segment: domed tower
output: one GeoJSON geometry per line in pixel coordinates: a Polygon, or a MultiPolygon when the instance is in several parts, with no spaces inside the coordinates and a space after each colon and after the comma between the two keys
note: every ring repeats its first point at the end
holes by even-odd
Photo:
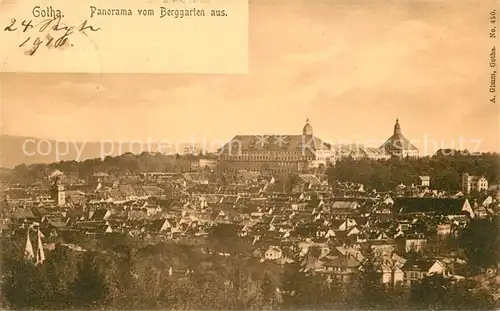
{"type": "Polygon", "coordinates": [[[380,148],[386,150],[390,155],[401,158],[409,156],[410,157],[418,157],[418,149],[407,139],[402,135],[401,127],[399,123],[399,119],[396,119],[396,122],[394,126],[394,130],[393,134],[380,148]]]}
{"type": "Polygon", "coordinates": [[[306,136],[312,136],[313,134],[313,129],[310,123],[309,124],[309,119],[307,119],[306,122],[305,126],[303,128],[303,135],[306,136]]]}
{"type": "Polygon", "coordinates": [[[401,135],[401,128],[399,123],[399,119],[397,117],[396,122],[394,126],[394,135],[401,135]]]}

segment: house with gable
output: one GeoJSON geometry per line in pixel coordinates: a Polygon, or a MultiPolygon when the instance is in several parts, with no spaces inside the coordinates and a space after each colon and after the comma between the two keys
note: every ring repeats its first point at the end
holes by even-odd
{"type": "Polygon", "coordinates": [[[274,246],[269,246],[269,248],[265,251],[264,255],[264,259],[267,260],[277,260],[281,258],[282,256],[282,250],[277,246],[272,245],[274,246]]]}
{"type": "Polygon", "coordinates": [[[161,218],[163,219],[159,219],[153,220],[149,226],[149,231],[152,232],[166,232],[170,231],[173,227],[170,221],[166,218],[161,218]]]}
{"type": "Polygon", "coordinates": [[[425,187],[430,187],[430,176],[419,176],[420,182],[420,186],[425,187]]]}
{"type": "Polygon", "coordinates": [[[416,197],[399,197],[395,199],[394,212],[401,215],[420,215],[427,214],[457,217],[464,215],[474,218],[474,212],[467,198],[436,198],[422,197],[424,198],[416,197]]]}
{"type": "Polygon", "coordinates": [[[419,282],[421,280],[425,277],[437,274],[446,275],[448,274],[448,270],[446,264],[436,259],[431,259],[427,260],[408,261],[403,265],[402,269],[404,273],[404,284],[409,286],[415,282],[419,282]]]}
{"type": "Polygon", "coordinates": [[[338,230],[342,231],[346,231],[353,227],[355,227],[357,224],[356,220],[353,218],[348,218],[344,220],[343,220],[338,228],[338,230]]]}
{"type": "Polygon", "coordinates": [[[322,273],[333,277],[341,282],[348,283],[355,281],[359,275],[360,262],[352,258],[348,257],[344,255],[332,257],[329,256],[322,258],[323,266],[321,270],[322,273]]]}
{"type": "Polygon", "coordinates": [[[402,254],[405,254],[411,252],[421,253],[424,249],[424,248],[427,244],[427,238],[422,234],[408,234],[403,237],[399,238],[396,239],[398,251],[402,254]]]}
{"type": "Polygon", "coordinates": [[[89,211],[89,219],[92,220],[106,220],[111,216],[111,212],[107,209],[95,209],[97,210],[89,211]]]}
{"type": "MultiPolygon", "coordinates": [[[[400,256],[395,252],[390,253],[392,254],[384,254],[376,256],[369,261],[365,261],[364,265],[365,264],[369,264],[371,262],[374,266],[380,277],[380,282],[383,284],[388,284],[395,285],[399,283],[402,284],[404,283],[404,273],[402,269],[407,260],[400,256]]],[[[361,268],[363,271],[364,267],[361,268]]]]}

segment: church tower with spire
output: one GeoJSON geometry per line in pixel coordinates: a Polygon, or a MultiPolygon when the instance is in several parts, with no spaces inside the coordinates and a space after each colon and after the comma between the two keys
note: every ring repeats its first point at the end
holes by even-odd
{"type": "Polygon", "coordinates": [[[394,134],[392,135],[401,135],[401,127],[399,123],[399,119],[397,117],[396,122],[394,126],[394,134]]]}
{"type": "Polygon", "coordinates": [[[56,177],[54,181],[53,182],[51,190],[52,197],[56,202],[57,205],[60,206],[64,205],[66,202],[66,198],[64,186],[61,181],[59,177],[56,177]]]}
{"type": "Polygon", "coordinates": [[[306,119],[306,123],[304,127],[303,128],[303,135],[306,136],[313,136],[313,129],[311,124],[310,123],[309,119],[306,119]]]}

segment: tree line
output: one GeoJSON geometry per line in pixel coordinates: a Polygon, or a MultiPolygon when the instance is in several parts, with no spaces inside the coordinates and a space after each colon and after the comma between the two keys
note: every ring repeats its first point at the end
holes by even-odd
{"type": "Polygon", "coordinates": [[[351,159],[347,158],[339,161],[334,165],[329,167],[326,172],[330,181],[348,181],[364,184],[366,189],[375,189],[378,191],[385,191],[392,190],[398,185],[402,183],[406,185],[420,184],[419,176],[430,176],[432,189],[455,191],[461,189],[461,177],[463,173],[468,173],[472,175],[485,176],[491,185],[500,182],[500,174],[498,168],[500,165],[500,155],[495,153],[486,153],[475,155],[462,154],[457,152],[449,155],[437,155],[429,157],[381,160],[363,159],[351,159]]]}
{"type": "Polygon", "coordinates": [[[84,310],[149,310],[153,309],[176,310],[201,310],[216,309],[237,310],[351,309],[374,310],[378,309],[393,310],[409,309],[414,310],[426,309],[443,310],[449,309],[466,310],[494,310],[498,305],[485,290],[472,290],[478,286],[471,281],[454,281],[440,275],[432,275],[409,287],[379,284],[376,273],[367,270],[357,282],[346,283],[309,273],[298,263],[285,265],[280,273],[259,272],[259,262],[235,262],[215,263],[209,268],[204,268],[181,278],[170,275],[169,268],[165,263],[165,256],[142,258],[140,263],[128,256],[107,258],[101,254],[90,252],[75,256],[76,264],[67,258],[75,255],[62,254],[61,250],[55,250],[42,265],[36,266],[21,260],[5,260],[2,274],[2,309],[43,310],[65,309],[84,310]]]}
{"type": "MultiPolygon", "coordinates": [[[[345,158],[327,167],[325,172],[330,181],[346,181],[364,184],[367,189],[376,189],[380,191],[392,190],[401,183],[408,185],[420,183],[419,176],[430,176],[432,188],[436,189],[453,191],[461,189],[461,174],[467,173],[486,177],[491,185],[500,182],[500,174],[498,168],[500,164],[500,155],[496,153],[468,154],[457,152],[439,153],[431,157],[382,160],[345,158]]],[[[108,156],[103,159],[91,159],[80,162],[74,161],[62,161],[57,163],[47,164],[18,165],[9,173],[3,173],[3,179],[22,183],[29,183],[44,180],[56,169],[69,174],[74,174],[83,179],[97,172],[104,172],[114,175],[121,175],[129,173],[136,174],[142,172],[185,172],[191,170],[191,162],[200,157],[192,155],[185,156],[143,152],[139,154],[128,153],[114,157],[108,156]]],[[[315,171],[322,174],[325,169],[321,168],[315,171]]]]}
{"type": "MultiPolygon", "coordinates": [[[[438,275],[430,276],[408,287],[401,284],[383,285],[376,267],[368,263],[363,265],[363,271],[351,282],[347,283],[305,270],[305,259],[291,254],[296,262],[283,265],[260,261],[250,253],[245,252],[244,240],[236,241],[234,228],[228,225],[212,229],[205,244],[189,245],[170,241],[153,244],[139,243],[126,236],[87,237],[88,243],[78,243],[88,250],[80,253],[58,243],[52,251],[46,252],[46,261],[38,266],[24,260],[22,254],[22,237],[15,241],[10,237],[2,237],[2,309],[44,310],[65,309],[121,309],[125,310],[154,309],[181,310],[200,309],[255,310],[336,309],[393,310],[410,309],[414,310],[427,309],[493,309],[499,306],[485,290],[477,290],[478,284],[471,280],[457,281],[438,275]],[[217,255],[233,249],[232,255],[228,257],[217,255]]],[[[477,220],[470,224],[470,228],[457,238],[471,264],[486,268],[498,264],[498,221],[477,220]]]]}
{"type": "Polygon", "coordinates": [[[48,164],[30,164],[32,165],[21,164],[14,167],[11,173],[4,176],[11,181],[22,183],[32,183],[46,179],[55,169],[59,170],[68,175],[73,175],[85,180],[94,173],[103,172],[113,175],[137,174],[143,172],[181,172],[190,171],[192,162],[201,156],[185,155],[186,156],[177,155],[167,155],[159,153],[152,153],[144,152],[140,154],[134,154],[129,152],[116,157],[108,156],[103,159],[98,158],[81,161],[64,161],[48,164]]]}

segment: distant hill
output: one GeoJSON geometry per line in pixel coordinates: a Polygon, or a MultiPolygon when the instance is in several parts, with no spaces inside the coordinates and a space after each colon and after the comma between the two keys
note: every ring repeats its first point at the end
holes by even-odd
{"type": "Polygon", "coordinates": [[[192,164],[201,158],[213,158],[214,154],[197,156],[191,154],[185,155],[168,155],[157,152],[149,152],[145,151],[138,154],[129,152],[116,156],[107,156],[103,159],[99,158],[95,158],[78,161],[73,160],[48,163],[22,164],[18,165],[13,169],[1,169],[6,172],[0,177],[4,180],[10,183],[31,184],[38,182],[42,182],[56,170],[59,170],[74,180],[76,178],[85,180],[91,175],[95,173],[107,173],[114,176],[123,176],[130,173],[137,174],[147,172],[161,172],[178,173],[189,172],[193,170],[192,164]]]}
{"type": "Polygon", "coordinates": [[[0,167],[8,168],[12,168],[20,164],[36,164],[41,163],[45,164],[63,161],[81,161],[109,156],[116,156],[131,152],[137,154],[145,151],[152,152],[163,150],[163,152],[168,154],[183,153],[184,146],[178,146],[179,151],[170,146],[160,146],[156,143],[147,144],[148,142],[141,143],[132,141],[128,142],[78,142],[70,141],[70,142],[51,140],[40,138],[5,135],[1,136],[0,152],[1,156],[0,167]]]}
{"type": "Polygon", "coordinates": [[[1,139],[0,151],[2,156],[1,163],[1,167],[10,168],[20,164],[50,163],[54,162],[74,160],[83,160],[93,158],[101,157],[101,144],[96,142],[86,143],[80,143],[66,142],[30,137],[3,135],[1,139]]]}

